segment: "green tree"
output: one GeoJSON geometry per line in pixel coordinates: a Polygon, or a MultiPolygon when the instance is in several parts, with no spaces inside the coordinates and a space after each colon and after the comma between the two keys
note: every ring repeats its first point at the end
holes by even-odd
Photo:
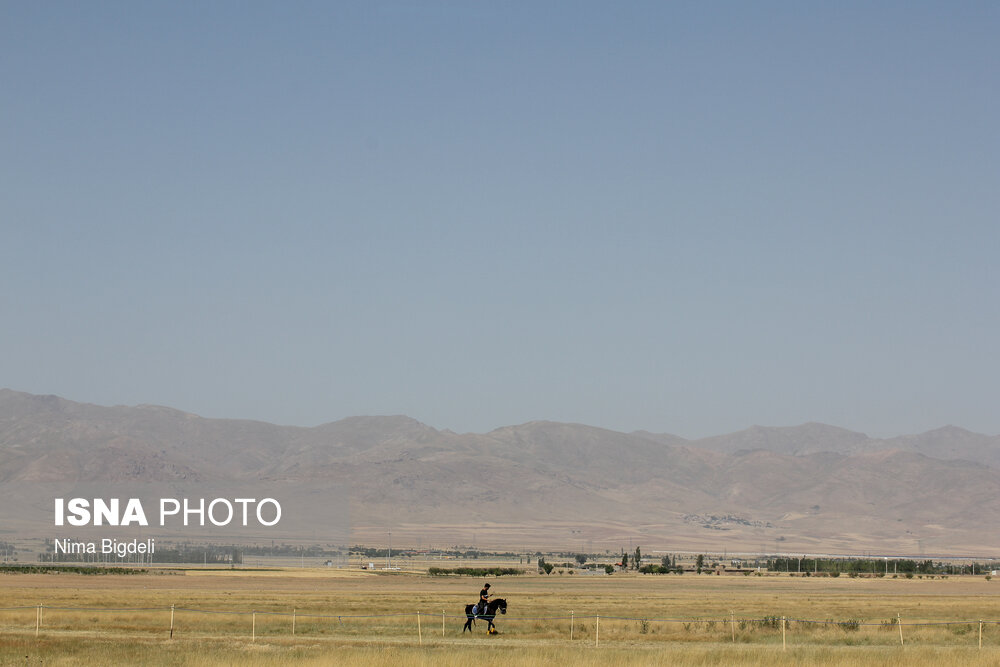
{"type": "Polygon", "coordinates": [[[641,564],[641,552],[639,547],[637,546],[635,550],[633,561],[633,569],[639,570],[641,564]]]}
{"type": "Polygon", "coordinates": [[[699,575],[702,571],[704,566],[704,555],[698,553],[696,560],[696,570],[699,575]]]}
{"type": "Polygon", "coordinates": [[[624,553],[622,555],[621,565],[623,570],[627,569],[628,567],[628,554],[624,553]]]}
{"type": "Polygon", "coordinates": [[[578,564],[583,565],[587,560],[587,556],[583,554],[576,554],[575,559],[578,564]]]}
{"type": "Polygon", "coordinates": [[[610,564],[606,564],[604,568],[605,572],[610,575],[614,572],[614,566],[610,564]]]}

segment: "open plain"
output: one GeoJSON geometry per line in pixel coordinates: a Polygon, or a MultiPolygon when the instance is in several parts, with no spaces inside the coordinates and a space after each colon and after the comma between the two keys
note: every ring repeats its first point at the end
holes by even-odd
{"type": "Polygon", "coordinates": [[[478,621],[472,634],[462,633],[464,605],[475,600],[481,579],[406,572],[368,572],[355,569],[290,568],[251,570],[156,570],[139,575],[7,574],[0,576],[0,664],[118,664],[189,665],[238,664],[466,665],[598,664],[879,665],[997,664],[1000,658],[1000,584],[985,577],[883,578],[715,575],[564,574],[511,576],[491,579],[495,596],[508,600],[509,612],[497,618],[498,635],[487,636],[485,622],[478,621]]]}

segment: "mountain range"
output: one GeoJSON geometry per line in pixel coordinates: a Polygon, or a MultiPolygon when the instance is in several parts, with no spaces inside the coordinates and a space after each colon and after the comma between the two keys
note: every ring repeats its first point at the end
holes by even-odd
{"type": "Polygon", "coordinates": [[[278,483],[312,498],[339,487],[349,508],[351,542],[377,545],[385,541],[423,548],[438,545],[598,552],[641,545],[644,551],[692,551],[987,555],[1000,550],[999,523],[990,510],[1000,491],[1000,438],[949,426],[921,434],[882,439],[815,422],[791,427],[762,427],[696,440],[640,431],[624,433],[584,425],[540,421],[474,434],[438,430],[405,416],[353,417],[309,428],[245,420],[209,419],[161,406],[104,407],[4,389],[0,391],[0,490],[42,484],[135,484],[174,483],[208,489],[278,483]]]}

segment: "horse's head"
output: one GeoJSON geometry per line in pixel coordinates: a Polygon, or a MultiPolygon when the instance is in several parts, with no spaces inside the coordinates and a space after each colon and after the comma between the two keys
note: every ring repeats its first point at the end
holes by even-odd
{"type": "Polygon", "coordinates": [[[502,614],[506,614],[507,610],[507,603],[505,599],[497,599],[498,610],[502,614]]]}

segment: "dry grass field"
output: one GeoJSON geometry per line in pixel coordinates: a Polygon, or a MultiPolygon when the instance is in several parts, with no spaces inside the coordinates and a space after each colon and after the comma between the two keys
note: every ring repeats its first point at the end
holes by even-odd
{"type": "Polygon", "coordinates": [[[500,635],[487,636],[481,620],[472,635],[462,633],[464,605],[476,599],[480,579],[323,568],[267,571],[167,570],[144,575],[0,574],[0,664],[304,665],[531,665],[540,664],[615,665],[679,664],[690,665],[994,665],[1000,663],[1000,582],[978,577],[920,579],[812,578],[788,576],[638,575],[530,575],[492,579],[495,596],[508,599],[510,613],[497,619],[500,635]],[[171,604],[174,608],[174,636],[170,638],[171,604]],[[984,620],[980,650],[980,619],[984,620]]]}

